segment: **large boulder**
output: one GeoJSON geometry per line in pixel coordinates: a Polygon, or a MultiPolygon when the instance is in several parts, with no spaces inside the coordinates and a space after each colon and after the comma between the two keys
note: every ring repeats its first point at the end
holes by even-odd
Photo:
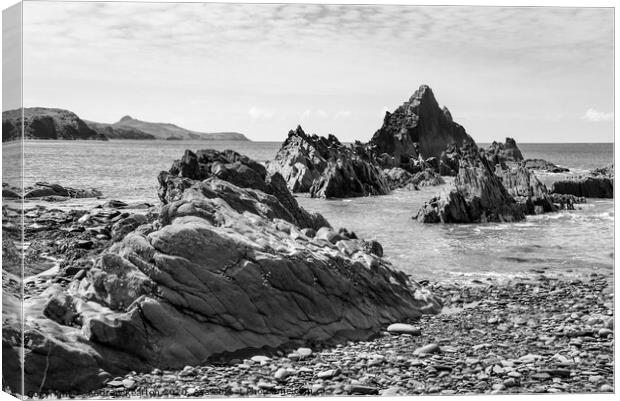
{"type": "Polygon", "coordinates": [[[34,186],[26,188],[24,198],[28,199],[31,198],[48,198],[51,200],[66,198],[94,198],[101,197],[103,194],[98,190],[93,188],[87,189],[78,189],[69,187],[65,187],[59,184],[42,182],[37,182],[34,186]]]}
{"type": "MultiPolygon", "coordinates": [[[[447,108],[440,108],[430,87],[423,85],[411,96],[411,98],[393,112],[386,112],[382,126],[373,136],[369,144],[372,148],[376,155],[386,154],[394,158],[397,166],[408,165],[410,159],[417,159],[420,155],[425,159],[432,157],[439,158],[449,144],[453,144],[459,147],[468,142],[474,142],[462,126],[453,121],[452,117],[447,108]]],[[[384,167],[393,167],[389,165],[384,167]]]]}
{"type": "Polygon", "coordinates": [[[419,221],[425,223],[468,223],[491,222],[506,222],[519,221],[525,218],[523,210],[502,184],[502,180],[496,175],[483,151],[479,151],[475,145],[471,144],[466,148],[460,162],[458,172],[452,187],[444,189],[440,195],[425,203],[415,217],[419,221]]]}
{"type": "Polygon", "coordinates": [[[505,143],[498,142],[494,141],[487,149],[486,154],[488,158],[492,165],[496,165],[498,164],[503,165],[507,162],[519,162],[523,160],[523,157],[520,150],[517,145],[515,139],[507,137],[505,143]]]}
{"type": "Polygon", "coordinates": [[[3,125],[3,142],[7,141],[20,139],[22,127],[22,109],[23,111],[23,130],[25,139],[56,139],[75,140],[79,139],[90,140],[107,140],[106,136],[99,133],[92,129],[74,113],[67,110],[48,108],[35,107],[5,111],[2,113],[3,125]]]}
{"type": "MultiPolygon", "coordinates": [[[[205,363],[211,358],[315,342],[323,343],[367,338],[389,323],[418,318],[424,313],[438,313],[442,306],[433,295],[378,256],[380,248],[343,231],[329,240],[307,237],[296,223],[279,219],[286,209],[276,196],[253,188],[244,188],[212,175],[204,180],[183,178],[192,182],[174,199],[167,198],[154,231],[148,232],[137,230],[127,235],[96,260],[96,265],[64,288],[56,285],[24,301],[25,322],[24,383],[26,395],[38,391],[86,391],[100,386],[107,380],[132,370],[142,372],[155,368],[174,369],[205,363]]],[[[3,331],[3,346],[8,352],[15,348],[14,334],[22,327],[16,319],[6,319],[3,331]]],[[[19,388],[19,374],[4,378],[11,388],[19,388]]]]}
{"type": "Polygon", "coordinates": [[[573,195],[577,197],[594,198],[613,198],[614,176],[614,167],[612,165],[602,168],[594,169],[584,176],[570,177],[554,182],[551,189],[551,193],[573,195]]]}

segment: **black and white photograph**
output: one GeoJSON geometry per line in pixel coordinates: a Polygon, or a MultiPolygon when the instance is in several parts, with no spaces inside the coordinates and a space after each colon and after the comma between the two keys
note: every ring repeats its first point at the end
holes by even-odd
{"type": "Polygon", "coordinates": [[[601,395],[605,401],[615,394],[614,178],[615,108],[615,9],[612,1],[563,5],[529,2],[452,4],[402,2],[371,4],[125,1],[25,1],[2,2],[2,385],[6,399],[134,399],[379,396],[395,397],[504,396],[601,395]]]}

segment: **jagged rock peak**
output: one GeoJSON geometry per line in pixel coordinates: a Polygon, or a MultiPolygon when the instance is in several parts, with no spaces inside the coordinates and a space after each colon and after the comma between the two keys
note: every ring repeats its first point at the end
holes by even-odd
{"type": "Polygon", "coordinates": [[[386,155],[394,159],[399,167],[409,165],[411,160],[416,160],[421,156],[425,159],[432,157],[438,158],[448,145],[455,144],[458,148],[468,141],[474,142],[462,126],[453,121],[451,114],[447,108],[440,108],[432,89],[427,85],[421,85],[409,99],[391,113],[386,113],[382,127],[375,132],[369,144],[376,156],[386,155]]]}

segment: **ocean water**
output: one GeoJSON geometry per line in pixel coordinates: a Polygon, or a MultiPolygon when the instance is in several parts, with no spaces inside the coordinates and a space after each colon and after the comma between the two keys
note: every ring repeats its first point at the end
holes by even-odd
{"type": "MultiPolygon", "coordinates": [[[[412,219],[422,203],[441,191],[441,186],[414,191],[398,190],[389,195],[339,200],[318,200],[299,194],[298,201],[308,210],[322,213],[334,227],[345,227],[356,232],[362,238],[378,240],[383,246],[385,255],[397,268],[411,274],[415,279],[448,280],[456,281],[490,277],[501,278],[536,274],[540,272],[572,276],[580,276],[596,272],[613,270],[614,247],[613,242],[614,213],[613,200],[590,200],[578,210],[538,216],[529,216],[525,222],[506,224],[444,225],[422,225],[412,219]]],[[[108,199],[157,202],[157,173],[169,168],[173,160],[179,158],[186,149],[212,148],[220,150],[233,149],[261,162],[272,159],[280,146],[279,142],[237,142],[215,141],[211,142],[145,141],[27,141],[24,146],[24,184],[31,185],[38,181],[56,182],[66,186],[93,187],[101,190],[108,199]]],[[[525,158],[542,158],[578,173],[613,162],[613,146],[609,144],[519,144],[525,158]]],[[[10,167],[19,162],[17,151],[8,151],[13,144],[4,145],[3,182],[19,175],[10,167]]],[[[72,200],[56,206],[69,207],[85,207],[102,202],[90,200],[72,200]]],[[[549,183],[555,179],[555,175],[545,175],[544,182],[549,183]]]]}

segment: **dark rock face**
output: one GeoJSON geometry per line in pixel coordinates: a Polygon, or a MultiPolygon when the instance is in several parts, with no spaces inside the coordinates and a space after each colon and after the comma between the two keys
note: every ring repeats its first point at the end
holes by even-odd
{"type": "Polygon", "coordinates": [[[473,142],[472,138],[468,135],[463,127],[453,121],[450,113],[445,107],[441,110],[430,87],[423,85],[413,94],[410,99],[392,113],[387,112],[384,119],[383,125],[373,136],[369,144],[377,156],[385,154],[394,158],[396,164],[388,167],[407,165],[410,159],[418,159],[420,154],[425,160],[430,157],[439,158],[449,144],[453,144],[460,148],[465,142],[473,142]]]}
{"type": "MultiPolygon", "coordinates": [[[[27,394],[38,390],[84,391],[101,386],[104,381],[132,370],[140,372],[202,364],[210,358],[258,349],[274,349],[285,345],[367,338],[388,323],[419,317],[422,313],[437,313],[442,306],[434,296],[378,256],[382,251],[378,244],[363,241],[344,229],[336,233],[326,227],[317,238],[308,238],[294,221],[279,218],[289,213],[277,196],[220,179],[213,172],[206,180],[177,176],[182,171],[202,177],[219,163],[243,175],[237,166],[251,167],[251,161],[235,153],[205,152],[187,153],[175,166],[177,174],[165,173],[164,180],[189,180],[189,185],[179,193],[162,190],[164,203],[157,222],[149,229],[132,231],[98,258],[93,266],[63,288],[53,285],[39,295],[28,298],[23,305],[26,313],[25,389],[27,394]]],[[[11,351],[8,336],[20,326],[18,322],[8,320],[3,331],[3,343],[11,351]]],[[[286,190],[282,176],[273,175],[263,184],[286,190]]],[[[235,179],[253,181],[251,172],[248,177],[231,176],[235,179]]]]}
{"type": "Polygon", "coordinates": [[[311,197],[320,198],[340,198],[355,197],[373,195],[384,195],[389,193],[390,189],[381,169],[377,166],[373,164],[361,159],[356,153],[349,149],[343,148],[338,156],[329,160],[326,168],[318,180],[315,180],[310,190],[311,197]]]}
{"type": "Polygon", "coordinates": [[[540,214],[544,213],[553,212],[557,210],[553,200],[549,195],[548,191],[545,185],[539,181],[533,173],[522,165],[515,167],[502,169],[500,165],[496,165],[495,174],[501,178],[503,184],[507,191],[518,203],[526,215],[540,214]]]}
{"type": "Polygon", "coordinates": [[[327,198],[341,198],[374,195],[383,195],[389,193],[389,187],[383,174],[367,151],[364,145],[359,142],[350,147],[344,145],[334,136],[330,134],[327,138],[314,135],[308,136],[299,125],[295,131],[290,131],[288,136],[275,158],[268,166],[270,172],[281,174],[290,190],[294,192],[310,192],[312,197],[327,198]]]}
{"type": "Polygon", "coordinates": [[[523,220],[525,216],[522,209],[508,192],[502,183],[501,179],[495,174],[484,154],[480,154],[476,146],[472,145],[466,148],[460,161],[459,170],[454,183],[454,187],[445,190],[441,195],[426,202],[415,217],[419,221],[425,223],[463,223],[486,222],[506,222],[523,220]]]}
{"type": "Polygon", "coordinates": [[[507,162],[518,162],[524,160],[520,150],[517,146],[516,141],[512,138],[507,137],[505,143],[502,143],[494,141],[487,150],[486,154],[490,161],[493,166],[498,164],[502,165],[507,162]]]}
{"type": "Polygon", "coordinates": [[[586,176],[570,177],[553,183],[551,192],[559,194],[573,195],[577,197],[594,198],[613,198],[614,174],[614,166],[612,165],[592,170],[586,176]]]}
{"type": "MultiPolygon", "coordinates": [[[[40,108],[24,108],[24,139],[56,139],[75,140],[79,139],[88,140],[108,140],[105,136],[98,133],[90,127],[76,115],[69,111],[60,109],[40,108]]],[[[17,109],[3,112],[3,142],[20,139],[22,126],[21,115],[21,109],[17,109]]]]}
{"type": "Polygon", "coordinates": [[[569,168],[560,167],[552,163],[542,159],[527,159],[523,161],[524,167],[534,170],[541,170],[552,173],[556,173],[569,172],[569,168]]]}
{"type": "Polygon", "coordinates": [[[557,194],[570,194],[578,197],[595,198],[613,198],[613,180],[606,177],[578,177],[580,178],[568,179],[554,182],[552,186],[551,191],[557,194]]]}
{"type": "Polygon", "coordinates": [[[575,204],[579,204],[586,203],[586,198],[582,197],[577,197],[573,195],[560,194],[550,193],[549,196],[556,208],[564,210],[575,210],[575,204]]]}

